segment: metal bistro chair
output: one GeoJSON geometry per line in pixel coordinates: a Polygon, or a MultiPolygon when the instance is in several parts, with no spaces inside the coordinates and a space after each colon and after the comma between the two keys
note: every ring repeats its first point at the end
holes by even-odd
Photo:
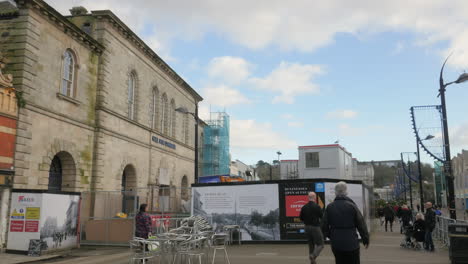
{"type": "Polygon", "coordinates": [[[155,257],[160,256],[159,252],[160,251],[154,248],[159,246],[157,243],[145,240],[146,239],[139,238],[135,238],[129,242],[132,253],[130,257],[129,264],[142,263],[146,263],[151,259],[155,257]],[[139,262],[134,262],[137,261],[139,262]]]}
{"type": "Polygon", "coordinates": [[[241,239],[242,241],[241,234],[242,234],[239,225],[227,225],[223,227],[224,232],[228,234],[228,244],[231,245],[233,244],[234,240],[234,234],[236,231],[238,235],[237,239],[239,240],[237,241],[240,246],[241,242],[241,239]]]}
{"type": "Polygon", "coordinates": [[[212,261],[212,264],[214,264],[216,256],[216,251],[218,250],[222,250],[224,251],[224,255],[225,263],[227,259],[227,263],[230,264],[230,262],[228,254],[226,248],[227,244],[228,234],[214,234],[212,238],[212,240],[211,244],[213,249],[214,249],[212,261]]]}

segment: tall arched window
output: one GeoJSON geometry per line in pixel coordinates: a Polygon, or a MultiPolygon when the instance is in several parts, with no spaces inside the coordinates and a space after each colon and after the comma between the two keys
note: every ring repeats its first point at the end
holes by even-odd
{"type": "Polygon", "coordinates": [[[128,81],[128,118],[134,120],[135,116],[135,91],[136,81],[136,77],[134,72],[130,73],[128,81]]]}
{"type": "Polygon", "coordinates": [[[162,108],[161,115],[161,132],[165,134],[169,133],[168,132],[168,101],[167,96],[165,93],[162,95],[161,106],[161,110],[162,108]]]}
{"type": "Polygon", "coordinates": [[[172,99],[170,104],[171,118],[170,116],[171,122],[170,120],[171,126],[171,130],[170,132],[172,137],[175,138],[176,130],[176,112],[175,110],[176,108],[174,99],[172,99]]]}
{"type": "Polygon", "coordinates": [[[66,50],[63,56],[63,60],[62,79],[60,93],[66,96],[73,97],[74,97],[75,93],[75,89],[76,69],[76,60],[75,56],[71,50],[66,50]]]}
{"type": "Polygon", "coordinates": [[[152,99],[152,107],[151,111],[152,117],[152,125],[151,125],[153,129],[157,129],[158,127],[158,118],[159,109],[158,111],[159,103],[159,92],[157,88],[155,87],[153,88],[152,99]]]}

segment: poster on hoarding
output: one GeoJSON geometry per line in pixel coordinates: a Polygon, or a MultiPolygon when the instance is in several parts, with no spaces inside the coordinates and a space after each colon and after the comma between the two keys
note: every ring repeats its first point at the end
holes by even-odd
{"type": "Polygon", "coordinates": [[[242,233],[242,240],[256,240],[260,241],[267,240],[280,240],[279,219],[279,215],[278,184],[254,184],[250,185],[232,185],[218,186],[192,187],[192,214],[204,216],[208,219],[211,219],[213,227],[216,232],[222,232],[225,225],[239,225],[242,233]]]}
{"type": "Polygon", "coordinates": [[[68,248],[77,246],[77,232],[80,195],[59,194],[37,193],[22,193],[12,192],[12,198],[10,216],[10,228],[8,236],[7,247],[8,250],[28,251],[31,241],[35,241],[40,240],[41,250],[68,248]]]}
{"type": "Polygon", "coordinates": [[[11,197],[10,222],[8,236],[8,249],[15,250],[28,251],[30,240],[39,239],[40,237],[39,230],[38,226],[39,226],[42,201],[42,194],[38,193],[17,193],[13,192],[11,197]]]}
{"type": "MultiPolygon", "coordinates": [[[[353,200],[363,215],[364,215],[364,209],[363,188],[361,184],[359,184],[347,183],[347,187],[348,197],[353,200]]],[[[328,182],[326,183],[325,184],[325,204],[327,205],[334,201],[335,197],[336,197],[335,192],[335,187],[336,183],[334,182],[328,182]]]]}
{"type": "Polygon", "coordinates": [[[77,234],[79,199],[79,195],[48,194],[43,194],[43,198],[42,200],[43,204],[42,208],[40,236],[42,240],[46,242],[48,249],[57,249],[68,248],[77,246],[77,234]]]}
{"type": "Polygon", "coordinates": [[[314,191],[317,195],[317,204],[324,209],[325,187],[323,182],[284,182],[279,185],[280,205],[281,240],[300,239],[305,239],[305,227],[300,218],[300,213],[303,206],[308,203],[308,193],[314,191]]]}

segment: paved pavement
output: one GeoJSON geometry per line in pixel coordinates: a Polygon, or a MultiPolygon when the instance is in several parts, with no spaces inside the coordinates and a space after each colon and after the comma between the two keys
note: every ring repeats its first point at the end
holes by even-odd
{"type": "MultiPolygon", "coordinates": [[[[423,263],[430,264],[449,264],[448,250],[440,247],[436,247],[436,252],[432,253],[401,248],[399,245],[402,239],[402,235],[397,232],[385,232],[378,226],[378,231],[373,233],[371,240],[371,246],[367,249],[361,248],[361,263],[365,264],[369,263],[390,264],[400,263],[413,264],[423,263]]],[[[240,263],[245,264],[282,264],[286,263],[291,264],[307,264],[307,246],[303,244],[248,244],[250,245],[232,246],[228,248],[229,256],[232,264],[240,263]]],[[[129,250],[126,248],[85,248],[76,250],[64,258],[49,260],[41,262],[34,262],[32,263],[79,264],[95,264],[114,263],[112,264],[128,263],[129,250]]],[[[329,246],[327,245],[323,251],[317,262],[321,264],[330,264],[334,263],[334,258],[329,246]]],[[[223,263],[223,256],[219,256],[215,263],[223,263]]],[[[3,253],[1,264],[18,263],[22,262],[4,262],[3,253]]],[[[399,230],[398,226],[393,230],[399,230]]],[[[30,257],[30,260],[37,260],[30,257]]]]}

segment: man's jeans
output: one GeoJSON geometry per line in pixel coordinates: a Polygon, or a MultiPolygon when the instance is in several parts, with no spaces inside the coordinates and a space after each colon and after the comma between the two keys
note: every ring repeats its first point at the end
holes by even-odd
{"type": "Polygon", "coordinates": [[[432,236],[432,232],[430,231],[426,231],[425,234],[425,243],[424,248],[428,250],[434,250],[434,246],[432,236]]]}

